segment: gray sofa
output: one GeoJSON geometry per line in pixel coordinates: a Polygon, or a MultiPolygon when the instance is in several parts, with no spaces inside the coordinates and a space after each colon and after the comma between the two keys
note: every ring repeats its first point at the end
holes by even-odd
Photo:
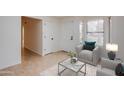
{"type": "Polygon", "coordinates": [[[92,51],[87,50],[83,50],[83,45],[78,45],[77,47],[76,45],[76,49],[75,47],[76,51],[78,60],[92,65],[97,65],[98,62],[100,58],[100,51],[99,47],[97,47],[92,51]]]}
{"type": "Polygon", "coordinates": [[[106,58],[102,58],[101,61],[101,67],[97,68],[97,70],[96,75],[99,76],[115,76],[115,70],[116,66],[121,62],[117,61],[113,60],[115,61],[111,60],[110,60],[106,58]]]}

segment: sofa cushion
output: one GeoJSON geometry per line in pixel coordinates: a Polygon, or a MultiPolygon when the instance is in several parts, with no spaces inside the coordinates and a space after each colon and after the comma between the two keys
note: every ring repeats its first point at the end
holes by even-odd
{"type": "Polygon", "coordinates": [[[90,61],[92,61],[92,53],[93,55],[92,51],[86,50],[84,50],[79,53],[79,58],[90,61]]]}
{"type": "Polygon", "coordinates": [[[115,76],[115,74],[114,70],[109,69],[105,68],[101,68],[103,69],[97,69],[96,75],[99,76],[115,76]]]}

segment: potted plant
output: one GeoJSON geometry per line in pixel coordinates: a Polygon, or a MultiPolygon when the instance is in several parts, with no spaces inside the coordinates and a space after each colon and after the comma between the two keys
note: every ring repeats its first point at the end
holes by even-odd
{"type": "Polygon", "coordinates": [[[67,55],[69,55],[71,59],[71,63],[76,63],[77,62],[76,53],[71,51],[67,53],[69,54],[67,55]]]}

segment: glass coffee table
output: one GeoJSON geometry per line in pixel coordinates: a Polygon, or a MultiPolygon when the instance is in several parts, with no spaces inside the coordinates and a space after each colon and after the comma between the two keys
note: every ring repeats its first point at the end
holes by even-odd
{"type": "Polygon", "coordinates": [[[62,61],[58,63],[58,75],[60,75],[67,69],[71,70],[76,73],[77,77],[78,75],[79,72],[84,74],[85,77],[86,73],[86,63],[85,63],[78,61],[75,63],[71,63],[71,59],[69,58],[67,59],[62,61]],[[60,67],[61,65],[64,69],[60,71],[60,67]],[[83,68],[84,68],[84,72],[80,70],[83,68]]]}

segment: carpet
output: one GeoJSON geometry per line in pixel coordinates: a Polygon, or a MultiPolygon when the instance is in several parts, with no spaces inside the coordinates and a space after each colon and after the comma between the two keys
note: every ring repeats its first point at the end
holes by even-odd
{"type": "MultiPolygon", "coordinates": [[[[58,65],[56,65],[40,73],[41,76],[58,76],[58,65]]],[[[97,67],[87,64],[86,71],[86,76],[96,76],[96,73],[97,67]]],[[[62,76],[76,76],[76,74],[72,71],[68,69],[64,71],[61,75],[62,76]]],[[[84,76],[84,74],[83,73],[79,73],[78,76],[84,76]]],[[[84,68],[82,68],[81,71],[84,71],[84,68]]],[[[59,69],[61,70],[64,68],[62,67],[59,69]]]]}

